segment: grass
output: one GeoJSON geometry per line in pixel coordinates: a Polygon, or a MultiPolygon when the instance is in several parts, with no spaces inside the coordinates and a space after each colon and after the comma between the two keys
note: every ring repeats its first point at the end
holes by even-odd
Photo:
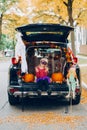
{"type": "MultiPolygon", "coordinates": [[[[83,66],[85,67],[80,67],[81,73],[81,80],[87,84],[87,66],[83,66]]],[[[78,60],[78,64],[87,64],[87,59],[79,58],[78,60]]]]}
{"type": "Polygon", "coordinates": [[[78,53],[79,56],[83,56],[87,57],[87,54],[84,54],[78,53]]]}
{"type": "Polygon", "coordinates": [[[81,80],[87,84],[87,67],[80,67],[81,73],[81,80]]]}
{"type": "Polygon", "coordinates": [[[79,64],[87,64],[87,59],[85,59],[79,58],[78,63],[79,64]]]}

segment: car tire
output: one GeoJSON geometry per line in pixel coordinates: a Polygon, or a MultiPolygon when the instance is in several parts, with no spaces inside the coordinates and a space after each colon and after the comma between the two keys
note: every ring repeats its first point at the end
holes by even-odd
{"type": "Polygon", "coordinates": [[[18,97],[14,97],[13,95],[8,94],[8,100],[10,104],[11,105],[15,105],[19,103],[19,98],[18,97]]]}
{"type": "Polygon", "coordinates": [[[80,102],[81,95],[76,95],[76,98],[72,100],[72,104],[75,105],[79,104],[80,102]]]}

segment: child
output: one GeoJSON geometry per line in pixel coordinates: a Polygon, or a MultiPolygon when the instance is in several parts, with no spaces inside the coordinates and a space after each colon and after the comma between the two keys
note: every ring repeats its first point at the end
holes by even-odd
{"type": "Polygon", "coordinates": [[[43,85],[44,85],[45,89],[48,90],[49,88],[48,82],[49,83],[50,82],[50,78],[48,76],[48,70],[49,72],[48,68],[47,64],[48,66],[48,60],[46,58],[42,58],[40,61],[40,64],[39,65],[35,67],[36,77],[36,81],[38,84],[38,90],[41,90],[43,85]]]}

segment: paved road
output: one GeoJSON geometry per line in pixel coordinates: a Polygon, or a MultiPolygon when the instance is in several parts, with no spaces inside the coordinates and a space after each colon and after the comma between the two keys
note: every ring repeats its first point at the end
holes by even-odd
{"type": "Polygon", "coordinates": [[[65,102],[59,103],[55,100],[44,100],[46,99],[39,101],[35,100],[31,100],[31,102],[27,101],[27,102],[24,107],[24,113],[21,108],[21,104],[20,104],[16,106],[10,106],[8,102],[7,94],[8,76],[8,72],[9,62],[2,62],[4,63],[0,63],[0,130],[38,130],[76,130],[87,130],[87,104],[81,104],[73,106],[71,105],[68,106],[65,102]]]}

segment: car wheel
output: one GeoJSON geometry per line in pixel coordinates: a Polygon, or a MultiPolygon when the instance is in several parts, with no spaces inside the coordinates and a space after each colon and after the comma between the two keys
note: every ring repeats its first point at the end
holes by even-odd
{"type": "Polygon", "coordinates": [[[10,104],[11,105],[15,105],[19,103],[19,98],[18,97],[14,97],[13,95],[8,94],[8,100],[10,104]]]}
{"type": "Polygon", "coordinates": [[[72,104],[75,105],[79,104],[80,102],[81,95],[77,95],[75,99],[72,100],[72,104]]]}

